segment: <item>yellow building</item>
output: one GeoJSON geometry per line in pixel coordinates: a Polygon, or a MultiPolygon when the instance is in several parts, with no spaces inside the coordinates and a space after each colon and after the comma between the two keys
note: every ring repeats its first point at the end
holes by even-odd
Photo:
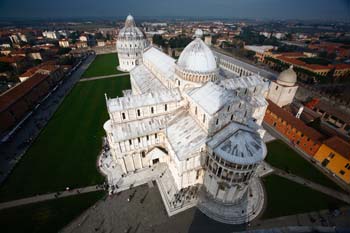
{"type": "Polygon", "coordinates": [[[325,140],[319,149],[314,156],[315,159],[321,163],[321,165],[325,167],[344,181],[348,184],[350,184],[350,144],[343,140],[335,136],[331,138],[326,140],[325,140]]]}

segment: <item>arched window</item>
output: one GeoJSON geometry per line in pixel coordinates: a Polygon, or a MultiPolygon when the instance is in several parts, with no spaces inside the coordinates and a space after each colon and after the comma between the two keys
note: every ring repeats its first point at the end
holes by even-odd
{"type": "Polygon", "coordinates": [[[122,115],[122,119],[125,120],[126,119],[125,114],[123,111],[122,115]]]}
{"type": "Polygon", "coordinates": [[[154,111],[154,108],[152,106],[151,108],[151,112],[153,115],[154,111]]]}
{"type": "Polygon", "coordinates": [[[140,109],[137,109],[137,115],[140,116],[140,109]]]}
{"type": "Polygon", "coordinates": [[[167,111],[167,104],[165,104],[165,111],[167,111]]]}

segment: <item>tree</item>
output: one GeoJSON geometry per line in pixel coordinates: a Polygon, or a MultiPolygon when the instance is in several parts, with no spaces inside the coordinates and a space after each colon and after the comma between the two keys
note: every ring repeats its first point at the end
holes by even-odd
{"type": "Polygon", "coordinates": [[[13,71],[13,67],[8,63],[2,62],[0,62],[0,72],[11,72],[13,71]]]}
{"type": "Polygon", "coordinates": [[[165,46],[165,41],[161,35],[159,35],[155,34],[152,39],[153,43],[163,47],[165,46]]]}

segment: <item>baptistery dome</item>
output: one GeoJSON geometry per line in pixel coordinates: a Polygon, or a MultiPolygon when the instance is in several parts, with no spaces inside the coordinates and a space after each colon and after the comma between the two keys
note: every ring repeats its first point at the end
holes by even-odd
{"type": "Polygon", "coordinates": [[[293,69],[293,66],[290,66],[288,69],[281,72],[277,79],[277,82],[282,85],[289,86],[294,86],[297,81],[297,75],[293,69]]]}
{"type": "Polygon", "coordinates": [[[125,22],[125,26],[121,29],[118,35],[118,40],[123,39],[128,39],[126,38],[133,39],[137,39],[135,38],[141,39],[145,39],[146,37],[144,33],[137,27],[136,26],[134,19],[135,18],[131,15],[128,15],[125,22]]]}
{"type": "Polygon", "coordinates": [[[128,15],[125,22],[125,26],[121,29],[118,35],[117,45],[116,43],[118,53],[119,63],[118,69],[124,71],[129,71],[137,65],[141,63],[143,50],[148,46],[148,43],[145,35],[142,30],[139,29],[136,25],[133,16],[128,15]]]}
{"type": "Polygon", "coordinates": [[[216,79],[217,68],[217,64],[214,55],[208,46],[203,42],[201,38],[203,34],[202,30],[197,29],[195,35],[196,35],[196,39],[186,46],[186,47],[181,54],[177,62],[177,74],[184,79],[189,81],[196,82],[201,82],[212,81],[216,79]]]}

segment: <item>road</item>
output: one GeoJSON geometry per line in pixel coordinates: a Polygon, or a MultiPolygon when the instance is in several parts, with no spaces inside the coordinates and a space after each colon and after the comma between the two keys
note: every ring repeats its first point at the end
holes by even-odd
{"type": "Polygon", "coordinates": [[[109,75],[99,76],[87,78],[83,78],[79,80],[79,82],[83,82],[95,80],[104,79],[123,76],[129,75],[129,73],[123,73],[121,74],[117,74],[109,75]]]}
{"type": "Polygon", "coordinates": [[[72,75],[64,80],[60,86],[55,90],[33,111],[31,116],[26,120],[22,124],[7,142],[0,144],[0,185],[5,180],[17,163],[25,153],[35,139],[46,125],[66,96],[78,81],[95,57],[94,55],[90,55],[72,75]]]}
{"type": "Polygon", "coordinates": [[[0,210],[8,208],[35,203],[60,198],[76,195],[80,195],[80,194],[98,191],[103,190],[102,186],[98,186],[94,185],[95,186],[90,186],[71,190],[67,190],[62,192],[58,192],[47,194],[39,195],[27,198],[20,199],[12,201],[0,203],[0,210]]]}

